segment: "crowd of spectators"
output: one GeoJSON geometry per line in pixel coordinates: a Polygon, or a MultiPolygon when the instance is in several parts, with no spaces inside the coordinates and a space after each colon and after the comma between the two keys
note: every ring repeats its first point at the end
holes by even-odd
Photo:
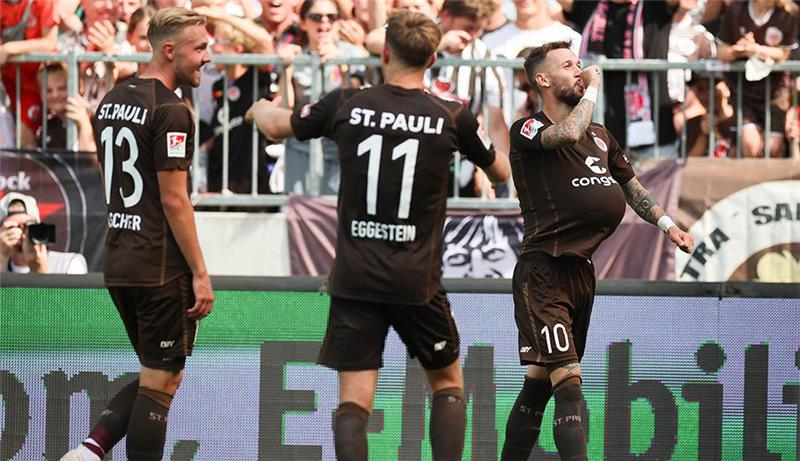
{"type": "MultiPolygon", "coordinates": [[[[381,54],[384,40],[383,23],[394,8],[409,8],[436,18],[444,33],[438,56],[475,59],[518,58],[531,48],[553,40],[571,40],[574,51],[583,58],[659,59],[682,62],[710,59],[747,62],[745,75],[693,73],[680,69],[656,73],[613,71],[604,72],[605,124],[621,144],[640,157],[651,156],[656,142],[662,155],[679,155],[681,138],[688,156],[747,156],[796,157],[800,126],[791,95],[794,86],[791,73],[770,72],[774,64],[791,58],[796,53],[798,36],[798,6],[791,0],[209,0],[2,0],[0,58],[3,85],[0,92],[0,147],[11,145],[8,113],[14,113],[18,91],[21,110],[20,144],[26,148],[43,147],[95,151],[91,122],[94,109],[109,87],[139,72],[138,63],[81,63],[79,94],[67,96],[66,69],[62,63],[7,63],[7,57],[36,52],[96,51],[121,55],[149,51],[146,27],[154,9],[182,5],[207,15],[212,55],[252,53],[280,56],[281,66],[208,65],[200,89],[180,88],[180,95],[200,115],[203,175],[202,190],[223,192],[223,120],[228,117],[228,190],[238,193],[304,192],[310,163],[309,143],[293,140],[276,147],[242,123],[244,111],[257,98],[282,96],[283,103],[298,110],[310,102],[314,68],[293,64],[298,54],[317,54],[323,63],[335,58],[355,58],[381,54]],[[65,121],[73,120],[79,136],[76,145],[66,146],[65,121]],[[742,78],[741,108],[736,108],[738,78],[742,78]],[[736,110],[742,111],[743,124],[736,126],[736,110]],[[42,114],[42,98],[46,98],[47,114],[42,114]],[[254,79],[258,79],[257,94],[253,94],[254,79]]],[[[460,101],[480,117],[494,145],[508,148],[508,128],[516,118],[537,112],[539,101],[522,74],[506,67],[457,65],[432,68],[425,79],[430,91],[444,98],[460,101]]],[[[322,80],[323,92],[342,86],[361,86],[381,83],[380,71],[371,67],[326,65],[322,80]]],[[[494,194],[474,167],[465,161],[452,175],[463,197],[494,194]]],[[[333,195],[338,189],[338,164],[335,144],[323,141],[324,174],[320,192],[333,195]]]]}

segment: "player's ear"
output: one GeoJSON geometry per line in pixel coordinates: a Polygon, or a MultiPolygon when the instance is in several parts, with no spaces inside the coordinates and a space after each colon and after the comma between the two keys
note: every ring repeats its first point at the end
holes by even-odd
{"type": "Polygon", "coordinates": [[[539,72],[535,74],[534,79],[536,84],[541,88],[549,88],[551,85],[549,78],[545,73],[539,72]]]}
{"type": "Polygon", "coordinates": [[[437,58],[437,56],[436,54],[432,54],[428,60],[428,61],[426,64],[426,68],[430,68],[435,62],[437,58]]]}
{"type": "Polygon", "coordinates": [[[172,41],[166,40],[161,45],[161,49],[162,55],[170,61],[174,60],[175,54],[175,46],[172,41]]]}
{"type": "Polygon", "coordinates": [[[382,64],[386,65],[387,64],[388,64],[390,60],[391,52],[388,45],[385,45],[383,49],[381,54],[382,64]]]}

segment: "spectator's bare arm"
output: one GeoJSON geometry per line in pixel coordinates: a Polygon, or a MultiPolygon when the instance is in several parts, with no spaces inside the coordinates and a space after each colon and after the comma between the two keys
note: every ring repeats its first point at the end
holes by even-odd
{"type": "Polygon", "coordinates": [[[258,13],[253,6],[253,2],[246,0],[235,0],[241,7],[244,14],[244,18],[251,20],[257,19],[258,13]]]}
{"type": "Polygon", "coordinates": [[[718,43],[717,52],[717,58],[719,61],[729,63],[741,58],[747,56],[746,44],[742,41],[745,39],[740,39],[737,43],[732,45],[724,43],[718,43]]]}
{"type": "Polygon", "coordinates": [[[572,12],[572,8],[573,6],[574,0],[557,0],[560,5],[563,11],[568,13],[572,12]]]}
{"type": "Polygon", "coordinates": [[[461,30],[455,30],[455,29],[447,32],[442,36],[438,50],[454,54],[458,54],[462,52],[470,42],[472,42],[473,38],[468,32],[461,30]]]}
{"type": "Polygon", "coordinates": [[[13,251],[13,248],[18,245],[22,237],[22,231],[16,223],[9,221],[3,223],[0,227],[0,271],[5,271],[7,267],[13,251]]]}
{"type": "Polygon", "coordinates": [[[26,264],[32,273],[46,274],[50,273],[48,261],[47,249],[46,244],[40,243],[33,243],[25,230],[22,237],[22,248],[26,264]]]}
{"type": "Polygon", "coordinates": [[[302,54],[302,47],[292,44],[286,44],[279,47],[276,54],[281,58],[283,62],[287,64],[284,69],[283,74],[280,79],[279,89],[278,94],[280,98],[285,104],[290,109],[294,107],[294,94],[293,75],[294,67],[292,64],[296,56],[302,54]]]}
{"type": "Polygon", "coordinates": [[[115,44],[116,30],[113,24],[107,20],[100,21],[95,21],[89,29],[88,32],[88,37],[91,51],[99,51],[108,54],[112,54],[115,50],[115,44]]]}
{"type": "Polygon", "coordinates": [[[364,46],[371,54],[375,55],[379,55],[381,54],[385,44],[385,39],[386,31],[384,27],[379,27],[366,34],[364,46]]]}
{"type": "Polygon", "coordinates": [[[40,52],[51,52],[55,50],[56,46],[58,27],[54,26],[42,30],[42,37],[39,38],[5,42],[0,45],[0,64],[4,64],[8,57],[22,54],[40,52]]]}
{"type": "Polygon", "coordinates": [[[785,61],[789,58],[790,52],[789,48],[780,47],[776,47],[764,45],[756,44],[755,47],[754,54],[760,59],[765,60],[768,58],[773,60],[776,62],[780,62],[785,61]]]}
{"type": "Polygon", "coordinates": [[[509,152],[509,130],[507,126],[502,108],[498,107],[489,107],[488,111],[489,127],[489,136],[495,147],[505,152],[509,152]]]}
{"type": "Polygon", "coordinates": [[[789,48],[763,45],[756,43],[752,32],[748,32],[745,36],[739,39],[735,44],[731,45],[720,43],[718,50],[718,59],[723,62],[731,62],[741,58],[747,58],[754,55],[758,58],[764,60],[768,58],[778,62],[784,61],[788,59],[790,52],[789,48]]]}
{"type": "Polygon", "coordinates": [[[354,1],[352,0],[335,0],[335,2],[338,6],[338,10],[340,13],[342,19],[353,19],[354,1]]]}
{"type": "Polygon", "coordinates": [[[366,33],[358,21],[351,19],[347,20],[341,20],[338,24],[340,37],[344,40],[355,45],[360,46],[364,45],[366,33]]]}
{"type": "Polygon", "coordinates": [[[83,29],[83,21],[77,16],[76,12],[80,4],[80,0],[60,0],[57,4],[59,18],[60,16],[62,30],[63,30],[75,33],[80,33],[83,29]]]}
{"type": "Polygon", "coordinates": [[[78,129],[78,150],[85,152],[96,152],[97,150],[94,138],[90,115],[91,109],[87,101],[80,95],[67,97],[66,114],[67,118],[74,121],[78,129]]]}
{"type": "Polygon", "coordinates": [[[704,24],[711,22],[719,18],[722,14],[725,8],[730,1],[731,0],[707,0],[706,3],[702,18],[701,18],[700,22],[704,24]]]}
{"type": "Polygon", "coordinates": [[[368,4],[370,20],[368,27],[373,31],[378,28],[382,28],[387,21],[390,4],[388,0],[368,0],[368,4]]]}

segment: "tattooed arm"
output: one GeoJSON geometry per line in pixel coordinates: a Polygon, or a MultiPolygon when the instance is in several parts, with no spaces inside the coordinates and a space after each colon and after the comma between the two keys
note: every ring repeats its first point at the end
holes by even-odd
{"type": "Polygon", "coordinates": [[[654,225],[659,226],[659,220],[663,218],[670,224],[668,228],[662,229],[667,234],[668,238],[682,250],[687,253],[691,253],[693,246],[693,237],[675,225],[662,208],[656,201],[650,192],[640,184],[638,180],[634,177],[622,186],[625,195],[626,201],[639,216],[646,221],[654,225]]]}
{"type": "Polygon", "coordinates": [[[585,133],[591,121],[598,89],[600,87],[601,75],[599,67],[591,66],[583,70],[581,74],[587,92],[566,118],[544,129],[541,134],[541,144],[542,148],[550,150],[575,144],[585,133]],[[595,93],[593,99],[586,96],[591,92],[595,93]]]}
{"type": "Polygon", "coordinates": [[[549,150],[555,149],[566,146],[573,145],[582,137],[588,127],[591,120],[594,107],[594,103],[586,99],[582,99],[567,117],[559,123],[550,126],[541,132],[541,142],[542,148],[549,150]]]}
{"type": "Polygon", "coordinates": [[[658,221],[665,213],[663,209],[656,201],[650,192],[634,177],[622,186],[625,195],[626,201],[637,214],[643,219],[651,224],[656,225],[658,221]]]}

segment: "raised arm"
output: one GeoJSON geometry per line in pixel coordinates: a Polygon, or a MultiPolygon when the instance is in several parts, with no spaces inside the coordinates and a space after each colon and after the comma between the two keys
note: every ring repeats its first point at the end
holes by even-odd
{"type": "Polygon", "coordinates": [[[680,229],[657,202],[650,192],[634,177],[622,186],[626,201],[631,207],[641,218],[650,223],[659,227],[670,239],[674,243],[684,252],[689,253],[693,250],[693,236],[680,229]]]}
{"type": "Polygon", "coordinates": [[[574,145],[585,133],[590,123],[601,83],[601,72],[598,66],[590,66],[582,71],[581,75],[586,89],[583,97],[566,118],[544,129],[540,136],[542,148],[549,150],[574,145]]]}
{"type": "Polygon", "coordinates": [[[262,98],[251,106],[245,114],[245,120],[249,123],[255,123],[256,127],[268,138],[272,140],[280,140],[294,135],[291,123],[291,119],[292,111],[279,106],[281,97],[270,101],[262,98]]]}

